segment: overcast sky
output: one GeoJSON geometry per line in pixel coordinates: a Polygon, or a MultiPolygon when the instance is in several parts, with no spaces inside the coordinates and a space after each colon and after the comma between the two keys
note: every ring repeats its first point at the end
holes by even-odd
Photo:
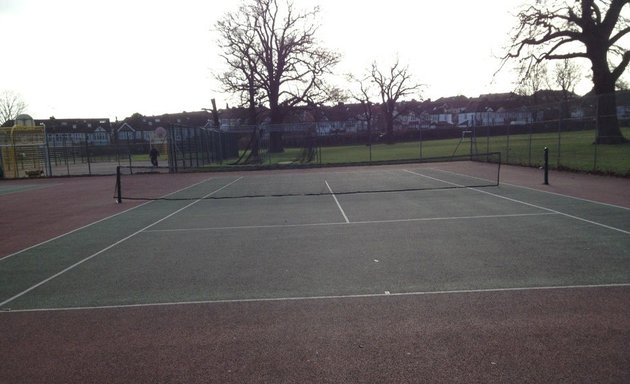
{"type": "MultiPolygon", "coordinates": [[[[70,118],[105,117],[122,119],[136,112],[147,115],[199,110],[210,105],[210,98],[216,98],[219,108],[235,102],[219,92],[219,87],[212,78],[212,71],[221,68],[213,26],[225,12],[238,8],[239,0],[0,0],[0,29],[4,54],[0,64],[0,91],[11,90],[19,93],[28,105],[27,112],[35,118],[70,118]]],[[[524,0],[453,0],[449,1],[387,0],[294,0],[297,8],[312,7],[318,4],[321,9],[320,41],[323,45],[340,53],[343,59],[336,71],[340,75],[347,73],[361,74],[375,60],[387,66],[398,55],[402,64],[408,64],[417,81],[426,85],[421,95],[424,99],[460,95],[472,97],[485,93],[513,91],[514,75],[507,70],[492,81],[509,32],[515,21],[513,15],[524,0]]],[[[588,81],[584,81],[579,91],[588,91],[588,81]]]]}

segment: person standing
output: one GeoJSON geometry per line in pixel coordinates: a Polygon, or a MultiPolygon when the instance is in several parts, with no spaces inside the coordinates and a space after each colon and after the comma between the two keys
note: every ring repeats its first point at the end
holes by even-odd
{"type": "Polygon", "coordinates": [[[158,150],[154,147],[150,149],[150,156],[151,164],[155,167],[159,166],[158,165],[158,158],[159,154],[158,150]]]}

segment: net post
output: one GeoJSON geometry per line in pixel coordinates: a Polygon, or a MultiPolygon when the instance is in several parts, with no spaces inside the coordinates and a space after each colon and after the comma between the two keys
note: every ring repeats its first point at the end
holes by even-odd
{"type": "Polygon", "coordinates": [[[500,182],[501,162],[502,164],[501,157],[501,152],[497,152],[498,159],[497,176],[497,181],[496,186],[499,186],[500,182]]]}
{"type": "Polygon", "coordinates": [[[544,185],[549,185],[548,177],[549,161],[549,152],[548,147],[544,147],[544,185]]]}
{"type": "Polygon", "coordinates": [[[122,203],[121,183],[121,173],[120,166],[116,166],[116,203],[122,203]]]}

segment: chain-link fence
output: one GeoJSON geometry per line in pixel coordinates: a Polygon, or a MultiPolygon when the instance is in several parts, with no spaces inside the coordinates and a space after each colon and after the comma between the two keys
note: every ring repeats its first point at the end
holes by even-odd
{"type": "Polygon", "coordinates": [[[602,106],[601,97],[590,96],[551,103],[533,105],[526,108],[532,118],[528,121],[512,121],[506,124],[475,126],[470,128],[475,151],[497,151],[502,153],[502,158],[505,163],[529,166],[540,166],[543,162],[544,147],[549,148],[549,159],[551,168],[630,176],[630,145],[627,141],[630,137],[630,92],[617,92],[616,103],[609,114],[600,113],[602,106]]]}
{"type": "Polygon", "coordinates": [[[171,126],[166,133],[166,137],[159,140],[153,137],[148,140],[121,140],[117,143],[110,144],[96,143],[90,140],[89,134],[77,133],[70,135],[50,135],[46,142],[35,147],[42,156],[41,164],[38,168],[42,173],[32,173],[32,161],[25,161],[20,156],[26,151],[21,147],[14,148],[9,145],[0,147],[0,152],[18,159],[10,164],[6,161],[2,169],[8,173],[0,173],[0,177],[17,178],[48,176],[115,175],[117,166],[140,167],[151,167],[150,154],[151,148],[155,147],[159,152],[159,166],[167,166],[174,171],[185,168],[197,168],[212,164],[221,164],[226,157],[235,158],[239,155],[234,139],[235,135],[215,130],[197,127],[171,126]]]}
{"type": "MultiPolygon", "coordinates": [[[[630,92],[616,92],[613,109],[605,104],[610,101],[610,95],[603,97],[557,98],[552,102],[532,102],[530,97],[527,102],[506,102],[500,99],[476,99],[467,106],[454,109],[443,108],[441,117],[431,116],[431,111],[417,110],[399,115],[392,135],[387,136],[379,116],[369,121],[356,117],[341,121],[324,121],[252,126],[241,125],[224,127],[220,130],[199,127],[171,126],[166,131],[166,143],[160,147],[160,166],[168,166],[174,173],[185,169],[239,166],[269,166],[345,164],[408,160],[480,153],[500,152],[503,163],[537,167],[543,164],[543,149],[548,147],[551,168],[629,176],[630,172],[630,144],[619,139],[616,134],[621,133],[621,137],[630,138],[630,92]],[[279,139],[282,150],[277,152],[278,146],[271,142],[279,139]],[[613,111],[603,115],[602,110],[613,111]],[[614,124],[619,130],[610,129],[614,124]]],[[[92,143],[87,134],[69,139],[48,140],[41,152],[46,154],[44,175],[52,176],[115,174],[117,166],[151,166],[149,152],[154,141],[121,141],[112,144],[92,143]]],[[[18,177],[28,177],[23,171],[18,177]]]]}
{"type": "Polygon", "coordinates": [[[622,141],[630,138],[630,92],[617,92],[612,114],[602,114],[602,97],[561,98],[556,92],[556,101],[535,103],[529,97],[526,102],[517,103],[513,100],[505,104],[503,100],[483,100],[454,112],[441,112],[448,115],[448,123],[438,122],[428,113],[415,111],[416,121],[400,116],[394,128],[393,139],[386,142],[385,129],[377,118],[370,122],[358,119],[340,122],[327,121],[273,125],[231,127],[230,131],[237,135],[240,153],[239,164],[263,164],[267,165],[363,163],[407,160],[477,153],[501,152],[503,163],[537,167],[543,164],[544,148],[548,147],[551,168],[630,176],[630,143],[622,141]],[[271,136],[273,132],[281,134],[283,151],[271,152],[271,136]]]}
{"type": "Polygon", "coordinates": [[[179,126],[171,126],[168,131],[168,166],[175,172],[184,169],[200,168],[215,164],[221,165],[226,159],[234,159],[239,156],[237,140],[237,134],[225,132],[216,129],[200,127],[179,126]]]}
{"type": "Polygon", "coordinates": [[[87,135],[83,135],[82,140],[74,140],[70,141],[60,140],[50,141],[47,145],[49,157],[46,172],[47,176],[101,175],[114,174],[117,165],[150,165],[149,159],[150,143],[146,142],[128,142],[116,144],[98,145],[92,143],[88,140],[87,135]]]}

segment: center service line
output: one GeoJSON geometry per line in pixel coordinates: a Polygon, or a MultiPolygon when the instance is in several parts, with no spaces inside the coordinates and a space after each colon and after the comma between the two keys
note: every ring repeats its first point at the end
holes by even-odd
{"type": "Polygon", "coordinates": [[[158,224],[179,213],[202,200],[228,187],[244,177],[239,177],[239,178],[227,184],[222,187],[211,192],[202,197],[175,211],[147,226],[116,242],[93,254],[83,259],[55,274],[45,279],[40,282],[0,303],[0,307],[5,305],[46,283],[67,272],[99,255],[131,238],[144,231],[158,224]]]}
{"type": "Polygon", "coordinates": [[[325,183],[332,196],[338,207],[345,220],[346,223],[350,223],[350,222],[346,214],[340,204],[338,200],[330,186],[326,180],[325,179],[325,183]]]}

